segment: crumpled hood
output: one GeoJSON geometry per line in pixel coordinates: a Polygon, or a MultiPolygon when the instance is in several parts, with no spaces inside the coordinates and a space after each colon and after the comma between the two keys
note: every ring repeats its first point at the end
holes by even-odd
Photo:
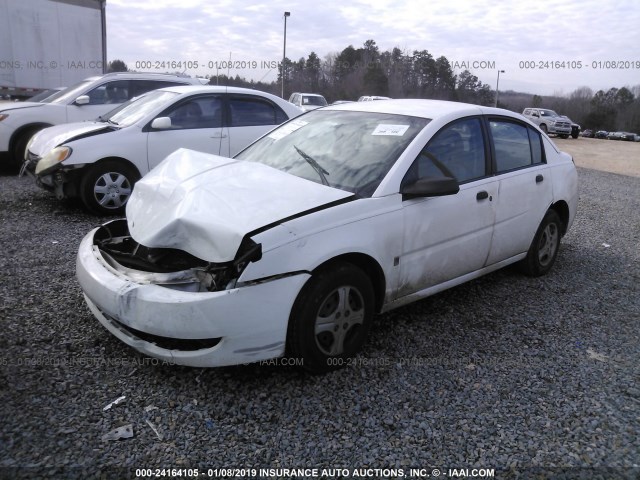
{"type": "Polygon", "coordinates": [[[236,160],[179,148],[136,184],[126,208],[129,230],[134,240],[147,247],[180,249],[206,261],[218,263],[233,260],[244,236],[250,232],[288,217],[352,196],[352,193],[326,186],[294,176],[259,163],[236,160]]]}
{"type": "Polygon", "coordinates": [[[41,157],[54,148],[71,140],[100,130],[109,131],[113,131],[114,127],[108,123],[98,122],[76,122],[78,123],[63,124],[52,126],[42,130],[36,134],[30,146],[29,150],[33,153],[41,157]]]}

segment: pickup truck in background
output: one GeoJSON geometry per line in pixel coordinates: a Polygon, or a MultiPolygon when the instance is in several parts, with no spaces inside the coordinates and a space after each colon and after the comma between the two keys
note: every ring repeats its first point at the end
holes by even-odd
{"type": "Polygon", "coordinates": [[[568,138],[572,133],[572,123],[568,118],[560,116],[553,110],[541,108],[526,108],[521,114],[540,127],[540,129],[549,134],[555,134],[563,138],[568,138]]]}

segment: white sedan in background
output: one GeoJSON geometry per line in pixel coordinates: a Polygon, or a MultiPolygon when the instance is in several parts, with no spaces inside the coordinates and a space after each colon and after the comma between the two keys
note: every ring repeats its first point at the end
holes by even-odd
{"type": "Polygon", "coordinates": [[[81,243],[77,259],[77,276],[92,313],[113,335],[144,354],[180,364],[195,366],[219,366],[271,359],[286,354],[311,371],[322,372],[345,366],[363,345],[374,313],[387,311],[517,262],[525,273],[536,276],[549,272],[555,261],[562,238],[574,221],[577,204],[577,172],[570,155],[560,152],[547,136],[522,116],[505,110],[450,102],[422,100],[349,103],[312,111],[273,130],[232,159],[184,150],[176,151],[138,183],[127,206],[127,218],[110,222],[90,232],[81,243]]]}
{"type": "Polygon", "coordinates": [[[95,121],[60,125],[47,128],[36,134],[29,143],[23,170],[33,174],[38,185],[54,192],[58,198],[79,196],[89,210],[98,214],[122,213],[131,194],[134,183],[174,150],[184,147],[203,152],[230,157],[276,126],[302,113],[300,109],[277,97],[267,93],[249,89],[217,86],[176,86],[153,91],[131,100],[95,121]]]}

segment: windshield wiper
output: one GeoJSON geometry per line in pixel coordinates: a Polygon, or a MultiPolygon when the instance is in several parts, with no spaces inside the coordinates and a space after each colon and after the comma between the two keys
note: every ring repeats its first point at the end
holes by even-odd
{"type": "Polygon", "coordinates": [[[311,157],[300,149],[297,146],[293,145],[296,150],[304,160],[308,162],[311,166],[319,175],[323,184],[323,185],[330,186],[330,185],[325,175],[329,175],[329,172],[327,171],[318,164],[316,160],[311,157]]]}

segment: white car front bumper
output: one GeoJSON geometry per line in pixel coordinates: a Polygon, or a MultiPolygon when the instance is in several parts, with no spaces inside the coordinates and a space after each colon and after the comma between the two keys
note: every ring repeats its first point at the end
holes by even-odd
{"type": "Polygon", "coordinates": [[[293,302],[309,276],[306,272],[221,291],[207,292],[187,292],[165,286],[135,281],[108,264],[92,240],[97,228],[84,237],[79,249],[76,266],[77,276],[89,307],[97,319],[115,336],[141,353],[172,363],[198,367],[209,367],[249,363],[278,357],[284,355],[288,322],[293,302]]]}

